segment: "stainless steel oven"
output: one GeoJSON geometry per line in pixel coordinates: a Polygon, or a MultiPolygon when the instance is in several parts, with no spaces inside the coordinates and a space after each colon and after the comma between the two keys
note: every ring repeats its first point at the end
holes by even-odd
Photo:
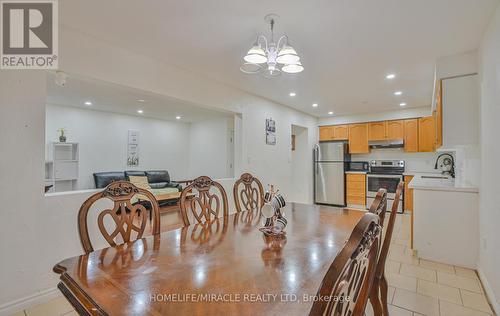
{"type": "MultiPolygon", "coordinates": [[[[403,181],[404,165],[404,161],[383,161],[378,160],[370,162],[370,173],[367,174],[366,182],[367,194],[367,206],[369,207],[374,200],[379,189],[383,188],[387,190],[387,210],[390,211],[394,202],[397,187],[400,181],[403,181]]],[[[404,209],[403,203],[404,199],[403,194],[401,194],[398,208],[398,212],[402,213],[404,209]]]]}

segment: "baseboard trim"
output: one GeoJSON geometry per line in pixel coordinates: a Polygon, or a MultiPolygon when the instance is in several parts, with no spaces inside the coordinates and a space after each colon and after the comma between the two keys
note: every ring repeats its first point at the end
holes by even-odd
{"type": "Polygon", "coordinates": [[[47,302],[61,295],[61,294],[56,287],[50,288],[22,298],[0,305],[0,316],[6,316],[17,312],[33,306],[47,302]]]}
{"type": "Polygon", "coordinates": [[[493,310],[496,315],[500,315],[500,307],[498,302],[496,299],[492,289],[489,283],[480,266],[478,265],[477,269],[479,277],[481,281],[485,291],[485,293],[491,306],[493,310]]]}

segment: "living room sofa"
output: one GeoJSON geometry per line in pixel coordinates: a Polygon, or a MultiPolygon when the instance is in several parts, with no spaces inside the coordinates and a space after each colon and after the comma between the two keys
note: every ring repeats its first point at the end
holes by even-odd
{"type": "MultiPolygon", "coordinates": [[[[148,189],[155,195],[178,192],[182,191],[182,186],[179,184],[171,181],[168,171],[164,170],[158,170],[142,171],[132,170],[130,171],[108,172],[102,172],[94,173],[93,175],[96,188],[104,188],[111,183],[115,181],[119,181],[123,180],[130,181],[130,177],[147,177],[148,183],[151,189],[148,189]]],[[[174,204],[178,201],[172,200],[168,201],[160,201],[160,206],[165,206],[174,204]]]]}
{"type": "Polygon", "coordinates": [[[179,184],[171,181],[168,171],[164,170],[140,171],[132,170],[134,171],[107,172],[99,172],[93,174],[96,189],[97,188],[104,188],[111,183],[115,181],[119,181],[124,180],[129,181],[131,176],[146,176],[149,184],[152,189],[171,188],[177,188],[179,192],[182,190],[182,186],[179,184]]]}

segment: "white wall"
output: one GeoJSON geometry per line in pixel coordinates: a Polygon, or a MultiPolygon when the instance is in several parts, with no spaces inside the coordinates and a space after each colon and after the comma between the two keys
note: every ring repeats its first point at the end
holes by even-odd
{"type": "MultiPolygon", "coordinates": [[[[76,224],[76,210],[88,194],[64,195],[47,198],[43,196],[45,103],[45,73],[40,71],[12,71],[1,70],[0,75],[0,145],[2,149],[0,164],[2,179],[0,183],[0,200],[9,202],[9,207],[2,210],[3,219],[0,223],[1,238],[0,249],[2,254],[0,274],[0,314],[5,314],[46,298],[38,294],[54,291],[59,276],[52,272],[53,265],[67,257],[82,253],[78,238],[76,224]]],[[[318,138],[317,119],[311,116],[265,99],[235,89],[194,73],[168,65],[96,40],[79,33],[68,30],[60,26],[60,68],[66,72],[132,87],[208,106],[242,113],[242,120],[235,123],[242,127],[236,138],[235,147],[242,152],[234,154],[241,160],[235,162],[237,176],[243,170],[251,172],[262,179],[264,184],[275,183],[288,199],[291,179],[289,160],[291,129],[292,123],[309,128],[307,144],[310,152],[318,138]],[[265,120],[268,116],[276,119],[277,133],[277,146],[265,145],[265,120]]],[[[303,184],[309,189],[309,200],[312,201],[312,161],[303,184]]]]}
{"type": "Polygon", "coordinates": [[[438,80],[466,74],[470,74],[477,73],[478,69],[477,55],[477,51],[472,51],[439,58],[436,62],[436,76],[438,80]]]}
{"type": "MultiPolygon", "coordinates": [[[[459,149],[455,152],[456,166],[456,181],[465,184],[479,186],[480,178],[480,164],[479,131],[479,118],[480,112],[479,99],[479,90],[478,75],[469,75],[452,78],[442,80],[443,114],[443,144],[442,148],[446,149],[450,148],[459,149]]],[[[470,64],[470,58],[466,59],[470,64]]]]}
{"type": "MultiPolygon", "coordinates": [[[[114,113],[83,109],[75,107],[55,105],[46,105],[46,131],[45,138],[47,143],[58,140],[57,130],[62,127],[67,128],[67,142],[79,142],[79,178],[77,182],[77,189],[89,189],[95,187],[92,173],[106,171],[141,170],[168,170],[172,179],[186,179],[188,175],[188,160],[184,159],[189,155],[190,129],[190,123],[175,122],[114,113]],[[140,162],[138,167],[128,167],[126,163],[128,130],[138,130],[140,139],[140,162]]],[[[225,172],[213,175],[217,177],[225,176],[225,172]]],[[[214,142],[218,142],[217,138],[214,142]]]]}
{"type": "Polygon", "coordinates": [[[500,5],[496,11],[483,39],[480,52],[481,96],[481,122],[480,126],[481,140],[481,162],[482,166],[480,192],[480,236],[481,240],[479,270],[481,274],[491,301],[496,308],[496,312],[500,313],[499,305],[500,300],[500,253],[499,225],[500,221],[500,187],[498,183],[500,176],[500,170],[497,166],[500,155],[500,129],[499,125],[500,119],[500,5]]]}
{"type": "Polygon", "coordinates": [[[204,175],[214,178],[221,178],[234,177],[228,173],[228,149],[229,136],[228,131],[232,126],[230,117],[221,118],[213,119],[192,123],[190,129],[189,140],[186,145],[189,146],[189,164],[188,177],[189,179],[204,175]]]}
{"type": "Polygon", "coordinates": [[[439,173],[440,171],[434,169],[435,161],[438,155],[437,153],[408,153],[401,149],[372,149],[369,154],[355,154],[350,157],[354,161],[387,160],[404,160],[406,164],[405,168],[407,172],[439,173]]]}

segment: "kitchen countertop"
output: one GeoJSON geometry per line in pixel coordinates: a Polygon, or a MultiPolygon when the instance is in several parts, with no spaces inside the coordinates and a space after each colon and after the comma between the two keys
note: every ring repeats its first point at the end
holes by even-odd
{"type": "Polygon", "coordinates": [[[367,174],[367,172],[365,171],[345,171],[346,174],[367,174]]]}
{"type": "Polygon", "coordinates": [[[422,178],[422,176],[440,176],[440,174],[420,173],[415,173],[413,179],[409,184],[409,188],[417,190],[447,191],[478,193],[479,191],[478,187],[472,185],[466,184],[468,183],[462,184],[456,183],[455,179],[450,178],[446,179],[442,179],[422,178]]]}
{"type": "Polygon", "coordinates": [[[405,176],[425,175],[432,175],[441,176],[441,173],[439,172],[420,171],[419,171],[406,171],[402,174],[405,176]]]}

